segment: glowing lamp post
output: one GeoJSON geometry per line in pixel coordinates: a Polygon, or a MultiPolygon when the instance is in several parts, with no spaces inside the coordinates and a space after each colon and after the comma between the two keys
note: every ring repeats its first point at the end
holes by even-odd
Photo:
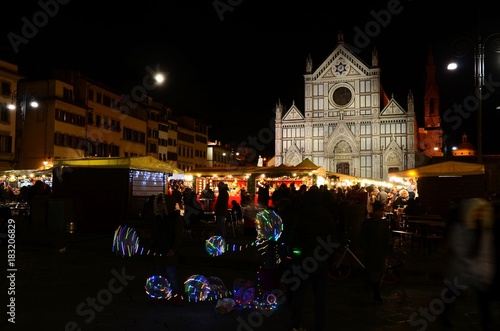
{"type": "MultiPolygon", "coordinates": [[[[482,112],[483,104],[483,100],[489,96],[487,95],[483,95],[485,68],[484,60],[485,56],[484,47],[490,41],[491,49],[497,53],[500,53],[500,33],[494,33],[482,39],[479,29],[478,30],[477,40],[467,38],[463,38],[457,41],[457,44],[465,41],[466,42],[474,46],[474,74],[476,91],[476,95],[478,99],[478,118],[477,127],[478,163],[482,163],[483,146],[482,112]]],[[[447,65],[447,70],[454,70],[458,68],[458,64],[454,62],[447,65]]],[[[457,49],[462,49],[461,47],[457,47],[457,49]]]]}
{"type": "Polygon", "coordinates": [[[24,126],[27,108],[28,105],[33,108],[37,108],[38,104],[35,98],[33,93],[29,91],[17,91],[17,90],[12,93],[12,103],[8,105],[9,109],[13,110],[17,109],[17,105],[19,105],[20,113],[20,126],[16,136],[16,146],[20,146],[18,147],[19,153],[18,157],[19,161],[19,168],[23,170],[24,148],[24,126]]]}

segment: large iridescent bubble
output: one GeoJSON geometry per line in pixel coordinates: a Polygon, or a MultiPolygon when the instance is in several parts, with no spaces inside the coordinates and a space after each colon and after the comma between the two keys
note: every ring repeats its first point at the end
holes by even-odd
{"type": "Polygon", "coordinates": [[[191,275],[184,283],[184,288],[186,296],[188,301],[196,302],[205,301],[209,297],[210,289],[210,285],[208,279],[202,275],[197,274],[195,275],[191,275]]]}
{"type": "Polygon", "coordinates": [[[207,278],[209,285],[210,288],[208,297],[210,300],[221,299],[229,296],[229,292],[226,287],[222,280],[218,277],[212,276],[207,277],[207,278]]]}
{"type": "Polygon", "coordinates": [[[224,298],[229,296],[229,292],[221,279],[217,277],[213,276],[206,277],[198,274],[190,276],[185,282],[185,292],[188,301],[201,302],[199,301],[214,300],[224,298]]]}
{"type": "Polygon", "coordinates": [[[123,257],[128,256],[133,256],[138,252],[139,248],[139,238],[137,234],[136,230],[126,225],[122,226],[120,225],[115,232],[113,242],[112,251],[116,254],[123,257]]]}
{"type": "Polygon", "coordinates": [[[257,242],[270,241],[277,241],[281,235],[283,227],[281,217],[274,210],[266,209],[257,213],[255,223],[257,234],[257,242]]]}
{"type": "Polygon", "coordinates": [[[222,255],[226,250],[226,246],[225,239],[221,236],[213,236],[209,238],[208,238],[205,243],[205,248],[208,254],[214,257],[222,255]]]}
{"type": "Polygon", "coordinates": [[[167,279],[161,276],[152,276],[147,278],[145,286],[146,293],[150,298],[160,300],[166,299],[167,300],[172,297],[172,292],[171,285],[167,279]]]}

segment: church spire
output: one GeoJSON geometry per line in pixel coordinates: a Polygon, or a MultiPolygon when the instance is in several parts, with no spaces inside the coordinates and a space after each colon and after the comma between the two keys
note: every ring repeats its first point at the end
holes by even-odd
{"type": "Polygon", "coordinates": [[[410,89],[409,91],[407,100],[408,106],[408,113],[414,113],[414,98],[413,93],[410,89]]]}
{"type": "Polygon", "coordinates": [[[312,74],[312,66],[313,66],[312,62],[312,58],[310,54],[309,54],[306,60],[306,73],[310,74],[311,72],[312,74]]]}
{"type": "Polygon", "coordinates": [[[443,131],[441,127],[441,120],[439,108],[440,99],[438,86],[436,80],[436,68],[431,47],[429,47],[426,70],[426,79],[424,97],[424,127],[419,129],[419,146],[425,155],[430,157],[437,156],[443,156],[442,148],[443,146],[443,131]]]}
{"type": "Polygon", "coordinates": [[[426,82],[424,100],[424,119],[425,127],[440,127],[439,102],[439,91],[437,86],[436,77],[436,69],[432,52],[430,45],[428,55],[426,71],[426,82]]]}
{"type": "Polygon", "coordinates": [[[338,34],[338,43],[340,44],[344,44],[344,35],[342,31],[341,30],[338,34]]]}
{"type": "Polygon", "coordinates": [[[376,48],[377,47],[374,47],[372,53],[372,67],[378,67],[378,52],[376,48]]]}

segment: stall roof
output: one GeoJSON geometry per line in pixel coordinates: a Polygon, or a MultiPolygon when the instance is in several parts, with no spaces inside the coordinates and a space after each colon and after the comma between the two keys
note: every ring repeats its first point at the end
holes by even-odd
{"type": "MultiPolygon", "coordinates": [[[[256,167],[257,166],[232,166],[230,167],[206,167],[194,169],[187,173],[194,176],[201,176],[205,177],[209,176],[213,176],[215,175],[220,177],[232,175],[230,176],[242,176],[251,175],[256,167]]],[[[261,168],[263,167],[258,167],[261,168]]]]}
{"type": "Polygon", "coordinates": [[[344,174],[335,172],[327,172],[328,177],[329,176],[333,176],[338,177],[340,181],[349,180],[354,181],[358,181],[361,179],[357,177],[344,174]]]}
{"type": "Polygon", "coordinates": [[[201,176],[226,176],[230,175],[235,176],[242,176],[256,174],[266,174],[270,176],[277,174],[289,173],[291,175],[294,173],[306,173],[313,172],[320,176],[326,176],[326,171],[322,167],[314,165],[311,161],[311,165],[302,165],[292,166],[282,165],[275,167],[240,166],[228,167],[208,167],[195,169],[189,172],[190,175],[196,176],[200,175],[201,176]]]}
{"type": "Polygon", "coordinates": [[[104,168],[125,168],[150,171],[162,172],[176,174],[183,174],[184,172],[180,169],[173,166],[167,163],[150,156],[138,156],[136,157],[101,157],[74,159],[63,159],[54,161],[54,167],[64,166],[75,167],[104,168]]]}
{"type": "Polygon", "coordinates": [[[397,172],[389,173],[389,177],[400,177],[404,178],[423,177],[455,176],[474,175],[480,175],[485,173],[485,169],[484,165],[480,164],[471,163],[454,161],[448,161],[424,166],[405,170],[397,172]]]}
{"type": "Polygon", "coordinates": [[[41,176],[51,177],[52,175],[52,169],[42,169],[44,170],[36,169],[18,169],[14,170],[6,170],[0,171],[0,176],[17,176],[15,177],[24,176],[28,176],[32,174],[36,177],[43,177],[41,176]]]}

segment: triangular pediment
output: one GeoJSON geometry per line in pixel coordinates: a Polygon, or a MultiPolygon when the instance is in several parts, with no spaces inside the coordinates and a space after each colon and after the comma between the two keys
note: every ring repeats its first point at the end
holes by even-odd
{"type": "Polygon", "coordinates": [[[288,121],[299,120],[303,120],[304,118],[304,117],[298,108],[294,105],[292,105],[283,118],[282,121],[288,121]]]}
{"type": "Polygon", "coordinates": [[[313,80],[324,78],[327,79],[358,78],[373,74],[371,68],[366,65],[362,59],[361,59],[353,52],[343,44],[338,44],[334,50],[322,64],[316,69],[312,75],[313,80]]]}
{"type": "Polygon", "coordinates": [[[327,150],[329,150],[344,153],[352,153],[356,149],[355,136],[346,124],[341,121],[334,130],[332,134],[328,139],[327,146],[327,150]]]}
{"type": "Polygon", "coordinates": [[[291,165],[295,166],[300,163],[300,161],[302,158],[302,154],[300,150],[297,146],[295,142],[292,143],[292,144],[286,152],[285,155],[285,163],[291,165]]]}
{"type": "Polygon", "coordinates": [[[380,116],[382,116],[403,115],[407,113],[404,110],[394,98],[392,98],[389,102],[382,110],[380,114],[380,116]]]}

